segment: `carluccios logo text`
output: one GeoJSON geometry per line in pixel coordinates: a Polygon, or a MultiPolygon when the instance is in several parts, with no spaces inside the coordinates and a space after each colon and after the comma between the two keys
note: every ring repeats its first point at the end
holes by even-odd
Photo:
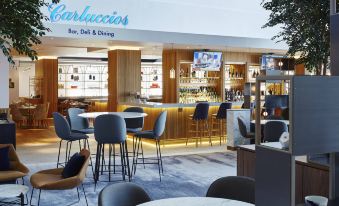
{"type": "Polygon", "coordinates": [[[50,13],[50,22],[66,21],[85,22],[86,24],[89,23],[97,23],[108,24],[121,25],[125,26],[128,25],[128,15],[124,16],[124,17],[120,15],[119,16],[117,12],[112,12],[112,14],[95,14],[90,12],[91,8],[90,6],[86,6],[81,12],[75,11],[71,11],[67,10],[67,8],[65,4],[51,4],[48,9],[50,13]]]}

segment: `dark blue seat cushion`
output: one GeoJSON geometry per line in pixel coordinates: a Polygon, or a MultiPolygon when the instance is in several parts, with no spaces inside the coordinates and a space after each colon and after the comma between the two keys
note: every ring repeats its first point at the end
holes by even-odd
{"type": "Polygon", "coordinates": [[[151,130],[147,130],[149,131],[145,131],[137,132],[135,135],[135,137],[142,138],[153,139],[157,138],[156,137],[153,131],[151,130]]]}
{"type": "Polygon", "coordinates": [[[142,131],[142,128],[127,128],[127,133],[137,133],[142,131]]]}
{"type": "Polygon", "coordinates": [[[75,140],[73,141],[78,140],[86,139],[89,137],[85,134],[81,133],[71,132],[70,136],[70,140],[75,140]]]}
{"type": "Polygon", "coordinates": [[[80,171],[85,161],[85,156],[80,155],[79,153],[75,153],[70,159],[67,163],[62,172],[62,177],[65,178],[73,177],[77,175],[80,171]]]}
{"type": "Polygon", "coordinates": [[[90,128],[92,127],[89,128],[76,130],[72,130],[72,132],[76,133],[89,134],[94,134],[94,128],[90,128]]]}
{"type": "Polygon", "coordinates": [[[4,148],[0,148],[0,171],[8,171],[10,168],[9,150],[9,147],[2,147],[4,148]]]}

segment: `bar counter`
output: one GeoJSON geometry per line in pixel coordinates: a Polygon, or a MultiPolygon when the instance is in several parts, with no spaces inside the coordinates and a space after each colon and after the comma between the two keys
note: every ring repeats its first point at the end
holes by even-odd
{"type": "MultiPolygon", "coordinates": [[[[173,103],[156,103],[152,102],[142,103],[125,103],[123,102],[118,104],[118,111],[122,111],[128,107],[132,107],[133,106],[138,107],[142,107],[148,115],[145,119],[145,123],[144,128],[145,130],[149,130],[153,129],[154,123],[159,113],[166,110],[168,113],[166,127],[164,135],[162,136],[162,140],[182,140],[180,141],[186,140],[187,135],[192,135],[186,133],[189,127],[190,121],[188,121],[189,115],[193,114],[195,109],[196,103],[191,104],[173,103]]],[[[217,113],[220,103],[210,103],[209,116],[213,114],[217,113]]],[[[243,102],[233,102],[233,108],[240,108],[243,102]]]]}

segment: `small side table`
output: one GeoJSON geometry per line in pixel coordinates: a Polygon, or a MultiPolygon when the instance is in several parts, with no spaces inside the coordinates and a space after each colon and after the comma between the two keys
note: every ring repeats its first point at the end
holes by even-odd
{"type": "Polygon", "coordinates": [[[24,185],[12,184],[2,184],[4,185],[0,185],[0,204],[3,203],[13,203],[20,202],[20,205],[23,206],[24,204],[24,198],[27,193],[28,193],[29,189],[30,188],[24,185]],[[2,201],[6,200],[8,199],[11,201],[9,202],[4,202],[2,201]],[[12,199],[16,199],[17,200],[12,200],[12,199]]]}

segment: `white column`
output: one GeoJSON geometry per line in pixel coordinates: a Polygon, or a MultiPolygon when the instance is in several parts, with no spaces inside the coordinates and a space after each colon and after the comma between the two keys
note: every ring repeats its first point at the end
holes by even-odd
{"type": "Polygon", "coordinates": [[[9,63],[6,56],[5,57],[1,50],[0,53],[0,108],[9,108],[9,63]]]}

